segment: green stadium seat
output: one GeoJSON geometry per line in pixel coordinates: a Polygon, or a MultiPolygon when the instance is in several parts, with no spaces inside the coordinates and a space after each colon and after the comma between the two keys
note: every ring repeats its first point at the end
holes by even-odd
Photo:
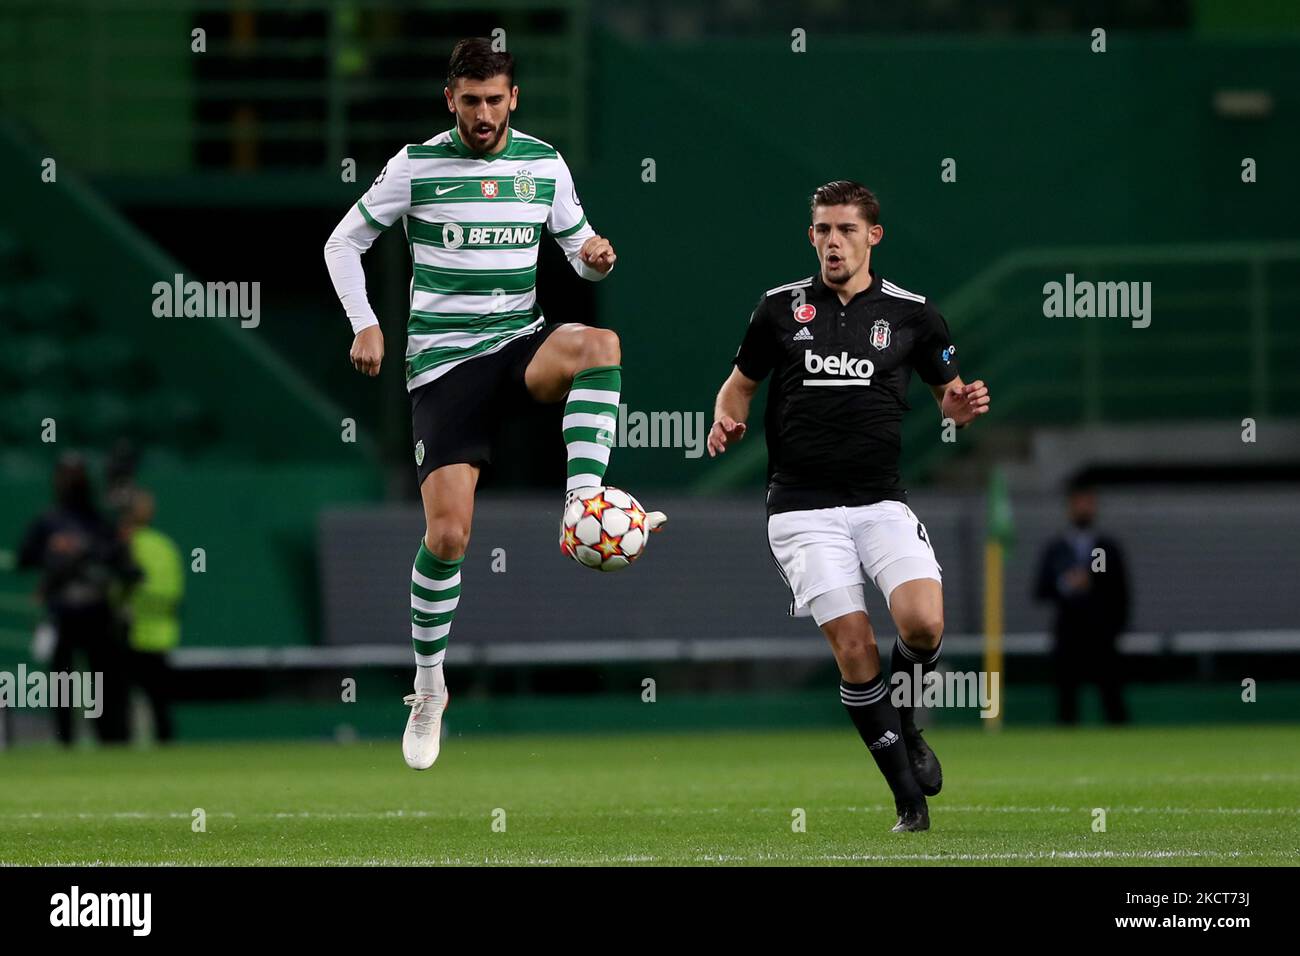
{"type": "Polygon", "coordinates": [[[201,407],[200,403],[185,393],[175,389],[164,388],[156,390],[141,398],[137,405],[141,435],[150,440],[189,454],[211,445],[220,432],[215,418],[201,407]]]}
{"type": "Polygon", "coordinates": [[[99,448],[109,448],[118,438],[131,437],[135,423],[135,407],[112,391],[94,390],[83,393],[77,403],[74,417],[70,420],[72,436],[75,441],[99,448]]]}
{"type": "Polygon", "coordinates": [[[88,328],[92,323],[90,315],[81,305],[72,289],[65,284],[52,279],[42,277],[15,286],[13,290],[13,307],[21,327],[37,330],[56,330],[65,333],[88,328]]]}
{"type": "Polygon", "coordinates": [[[21,390],[34,382],[48,386],[62,384],[66,376],[66,356],[64,347],[58,339],[48,335],[27,333],[15,335],[0,352],[0,372],[3,378],[3,384],[15,390],[21,390]]]}
{"type": "Polygon", "coordinates": [[[119,337],[100,334],[74,340],[69,349],[71,366],[78,380],[125,393],[136,394],[154,385],[155,372],[132,343],[119,337]]]}

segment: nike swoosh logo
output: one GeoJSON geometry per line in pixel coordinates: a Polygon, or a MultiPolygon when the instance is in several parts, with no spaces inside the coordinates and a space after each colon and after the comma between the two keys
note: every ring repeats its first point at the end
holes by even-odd
{"type": "Polygon", "coordinates": [[[453,186],[441,187],[435,187],[435,195],[440,196],[451,191],[461,188],[465,184],[458,184],[453,186]]]}

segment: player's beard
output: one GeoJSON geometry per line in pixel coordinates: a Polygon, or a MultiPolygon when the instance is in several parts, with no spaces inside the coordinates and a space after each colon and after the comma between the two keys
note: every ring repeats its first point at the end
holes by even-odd
{"type": "Polygon", "coordinates": [[[846,260],[842,258],[834,268],[823,260],[823,278],[829,284],[842,285],[850,281],[856,274],[858,268],[850,268],[846,260]]]}
{"type": "Polygon", "coordinates": [[[462,140],[478,155],[484,155],[490,152],[500,144],[502,138],[505,134],[509,124],[509,116],[495,129],[495,134],[482,149],[476,147],[478,141],[475,132],[481,124],[475,124],[470,127],[461,129],[462,140]]]}

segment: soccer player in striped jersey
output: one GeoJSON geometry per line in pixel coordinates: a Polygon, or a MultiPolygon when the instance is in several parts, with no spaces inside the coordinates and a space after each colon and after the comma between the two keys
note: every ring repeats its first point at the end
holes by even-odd
{"type": "MultiPolygon", "coordinates": [[[[412,403],[413,451],[427,526],[412,568],[411,619],[417,670],[403,746],[405,760],[413,769],[428,769],[438,757],[442,714],[449,700],[442,665],[461,589],[461,566],[468,542],[480,466],[491,461],[491,441],[497,420],[520,402],[566,402],[562,429],[568,452],[566,502],[577,488],[602,485],[615,430],[621,389],[620,343],[616,333],[575,323],[547,325],[536,302],[535,277],[539,242],[544,229],[556,240],[579,275],[594,282],[606,278],[616,262],[614,248],[587,222],[567,165],[555,148],[510,126],[518,96],[512,55],[493,50],[489,39],[473,38],[458,42],[450,59],[445,96],[455,126],[422,144],[404,146],[389,161],[362,199],[346,214],[326,243],[324,258],[355,335],[349,358],[360,373],[377,376],[385,352],[382,332],[367,299],[361,256],[382,232],[402,222],[413,262],[405,362],[406,384],[412,403]]],[[[653,531],[666,520],[661,512],[646,516],[653,531]]]]}

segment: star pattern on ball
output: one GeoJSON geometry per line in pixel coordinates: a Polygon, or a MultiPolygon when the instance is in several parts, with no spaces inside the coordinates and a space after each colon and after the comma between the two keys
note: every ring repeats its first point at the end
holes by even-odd
{"type": "Polygon", "coordinates": [[[612,506],[603,498],[603,494],[599,493],[596,495],[584,501],[584,515],[594,515],[599,519],[605,509],[612,506]]]}
{"type": "Polygon", "coordinates": [[[646,513],[634,505],[632,508],[626,510],[629,520],[629,528],[640,528],[644,529],[646,513]]]}
{"type": "Polygon", "coordinates": [[[561,547],[565,554],[572,554],[576,548],[577,542],[577,538],[574,529],[565,527],[561,547]]]}
{"type": "Polygon", "coordinates": [[[601,553],[604,558],[609,558],[618,552],[620,547],[620,539],[612,537],[602,530],[600,542],[596,545],[596,549],[601,553]]]}

